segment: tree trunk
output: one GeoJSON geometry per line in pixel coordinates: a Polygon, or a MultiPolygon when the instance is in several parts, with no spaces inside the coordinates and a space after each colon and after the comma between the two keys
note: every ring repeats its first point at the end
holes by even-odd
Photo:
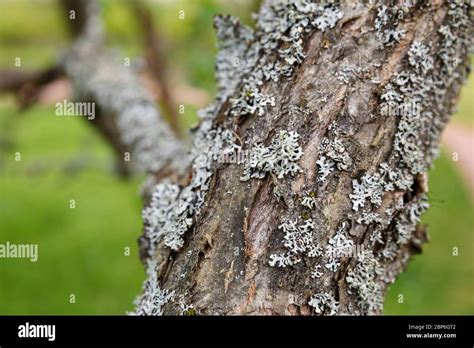
{"type": "Polygon", "coordinates": [[[419,252],[427,237],[426,230],[417,223],[426,207],[427,171],[437,153],[439,137],[453,109],[462,84],[469,70],[468,51],[474,31],[469,1],[388,1],[386,5],[365,1],[343,1],[339,4],[320,5],[302,1],[268,1],[261,6],[255,30],[240,25],[236,19],[226,16],[217,17],[215,22],[220,48],[216,63],[219,92],[215,102],[200,114],[203,120],[196,132],[187,175],[170,175],[151,188],[143,214],[145,230],[140,243],[148,274],[142,294],[137,300],[136,314],[257,314],[286,315],[381,314],[386,288],[405,267],[410,257],[419,252]]]}

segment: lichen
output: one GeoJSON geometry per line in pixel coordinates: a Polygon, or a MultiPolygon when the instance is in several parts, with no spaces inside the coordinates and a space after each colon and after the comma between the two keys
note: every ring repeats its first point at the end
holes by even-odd
{"type": "Polygon", "coordinates": [[[328,310],[328,315],[333,315],[337,314],[339,307],[339,303],[335,299],[333,294],[329,292],[324,292],[313,295],[308,303],[314,310],[317,314],[321,314],[328,310]]]}
{"type": "Polygon", "coordinates": [[[383,306],[383,290],[381,284],[376,280],[377,274],[381,271],[379,263],[373,255],[371,251],[364,251],[360,256],[355,266],[347,272],[345,279],[350,288],[354,289],[357,293],[358,298],[357,303],[364,313],[369,314],[375,314],[379,313],[383,306]]]}
{"type": "Polygon", "coordinates": [[[352,180],[353,193],[349,195],[352,201],[352,207],[354,211],[358,211],[362,207],[366,207],[366,201],[369,201],[377,207],[381,205],[382,200],[382,196],[384,192],[384,188],[379,173],[372,174],[374,175],[367,174],[363,175],[359,181],[355,179],[352,180]]]}
{"type": "MultiPolygon", "coordinates": [[[[301,64],[306,57],[304,50],[304,39],[313,31],[317,29],[324,31],[334,27],[339,19],[342,18],[342,14],[337,7],[331,4],[326,5],[316,4],[306,0],[280,0],[265,2],[258,16],[256,26],[255,39],[251,47],[251,52],[266,51],[276,51],[277,55],[262,55],[256,61],[252,60],[252,70],[243,81],[240,93],[231,100],[230,115],[239,116],[250,114],[264,115],[269,106],[275,106],[275,98],[262,92],[261,87],[265,81],[278,82],[282,77],[291,78],[297,66],[301,64]]],[[[257,56],[252,54],[252,58],[257,56]]]]}
{"type": "Polygon", "coordinates": [[[320,270],[322,266],[318,264],[319,265],[315,265],[315,266],[311,273],[311,278],[316,279],[314,278],[319,278],[321,277],[323,273],[321,272],[320,271],[320,270]]]}
{"type": "Polygon", "coordinates": [[[314,226],[312,219],[308,219],[303,222],[299,223],[298,220],[289,220],[281,223],[278,228],[284,232],[283,244],[287,251],[283,254],[274,254],[270,255],[269,266],[285,267],[295,265],[301,261],[302,256],[313,257],[322,255],[322,251],[314,242],[313,232],[314,226]]]}
{"type": "Polygon", "coordinates": [[[385,4],[378,7],[376,16],[375,23],[376,34],[378,39],[381,44],[387,46],[391,46],[400,41],[404,37],[406,33],[404,29],[397,28],[399,25],[401,19],[403,19],[405,13],[402,8],[401,8],[396,5],[392,5],[388,8],[385,4]]]}
{"type": "Polygon", "coordinates": [[[225,100],[233,94],[243,74],[247,72],[255,63],[258,56],[257,52],[251,49],[249,51],[248,47],[254,48],[251,44],[254,39],[254,31],[250,28],[241,24],[237,18],[227,15],[217,15],[214,20],[214,25],[218,42],[218,52],[216,58],[216,79],[219,90],[218,96],[221,100],[225,100]]]}
{"type": "MultiPolygon", "coordinates": [[[[405,190],[410,190],[414,180],[414,177],[404,168],[391,168],[388,163],[384,162],[378,166],[378,171],[372,174],[366,173],[358,180],[354,178],[352,182],[353,192],[349,196],[352,202],[352,209],[357,212],[362,208],[367,207],[368,202],[372,203],[375,208],[381,207],[383,193],[393,191],[396,189],[405,190]]],[[[371,211],[365,211],[364,213],[368,213],[371,211]]]]}
{"type": "Polygon", "coordinates": [[[427,199],[425,195],[424,195],[412,201],[407,204],[404,208],[397,220],[396,225],[397,238],[396,242],[399,244],[405,244],[412,239],[412,235],[416,228],[417,223],[419,222],[422,214],[428,209],[429,205],[427,199]]]}
{"type": "Polygon", "coordinates": [[[350,84],[356,77],[361,75],[366,72],[367,72],[370,66],[368,65],[366,61],[362,61],[361,59],[354,59],[348,60],[346,57],[341,64],[337,68],[335,75],[337,79],[341,82],[345,84],[350,84]]]}
{"type": "Polygon", "coordinates": [[[317,200],[316,195],[314,191],[310,191],[306,193],[306,194],[301,200],[301,205],[310,209],[311,210],[316,208],[318,200],[317,202],[317,200]]]}
{"type": "Polygon", "coordinates": [[[125,67],[118,58],[107,52],[96,53],[97,47],[93,36],[85,41],[84,37],[78,40],[71,51],[64,58],[64,67],[67,74],[73,80],[75,97],[81,100],[93,100],[100,109],[103,117],[114,117],[118,130],[119,139],[131,153],[131,161],[133,168],[141,171],[152,172],[158,171],[168,164],[172,163],[179,167],[183,167],[184,163],[172,161],[184,153],[180,143],[174,136],[169,126],[161,117],[155,105],[153,98],[141,84],[131,69],[125,67]]]}
{"type": "Polygon", "coordinates": [[[328,177],[334,170],[334,162],[323,155],[320,155],[319,159],[315,162],[318,168],[318,181],[322,182],[326,182],[326,181],[328,177]]]}
{"type": "Polygon", "coordinates": [[[303,153],[301,146],[299,144],[299,134],[291,131],[281,130],[278,135],[272,140],[271,145],[267,147],[262,144],[255,145],[250,151],[250,158],[245,164],[244,172],[240,180],[245,181],[255,178],[262,179],[268,173],[273,173],[280,179],[287,175],[295,175],[302,170],[296,162],[302,157],[303,153]]]}
{"type": "Polygon", "coordinates": [[[384,221],[382,217],[377,213],[371,212],[367,212],[369,213],[364,212],[361,216],[356,219],[357,223],[360,224],[368,225],[375,224],[375,223],[382,224],[384,221]]]}
{"type": "MultiPolygon", "coordinates": [[[[404,112],[396,114],[399,118],[394,144],[394,154],[386,163],[382,163],[376,173],[366,173],[359,180],[353,179],[353,192],[350,196],[354,212],[366,207],[369,200],[375,208],[381,206],[381,198],[384,193],[398,188],[402,190],[410,190],[412,186],[416,175],[426,172],[433,159],[437,154],[437,140],[443,125],[447,120],[441,101],[448,91],[448,87],[457,79],[463,79],[463,74],[457,73],[454,69],[453,61],[457,62],[456,67],[460,64],[455,58],[454,37],[453,31],[460,32],[459,27],[468,25],[468,5],[462,1],[452,1],[449,6],[447,22],[440,28],[441,38],[438,68],[436,68],[436,61],[430,50],[430,46],[415,39],[408,50],[406,61],[407,68],[396,74],[392,80],[385,85],[383,93],[380,98],[381,102],[380,107],[381,114],[385,116],[393,116],[388,110],[399,110],[407,105],[418,105],[411,109],[409,113],[404,112]]],[[[381,6],[378,11],[378,22],[376,19],[376,29],[380,30],[382,24],[388,23],[388,12],[397,10],[388,10],[385,6],[381,6]]],[[[408,224],[400,220],[400,235],[408,235],[411,228],[402,228],[408,224]]],[[[461,45],[470,46],[469,39],[461,36],[461,40],[457,45],[457,50],[462,49],[461,45]]]]}
{"type": "Polygon", "coordinates": [[[134,312],[130,315],[140,315],[155,316],[163,314],[163,306],[175,297],[175,292],[163,289],[159,286],[156,266],[157,268],[157,263],[156,259],[149,259],[147,262],[147,277],[143,284],[143,288],[142,295],[135,300],[136,308],[134,312]]]}
{"type": "Polygon", "coordinates": [[[327,259],[325,266],[329,271],[336,272],[340,265],[340,259],[344,257],[348,257],[352,255],[354,246],[354,242],[346,236],[346,230],[348,226],[347,221],[344,221],[341,225],[336,234],[329,239],[328,243],[325,248],[325,255],[327,259]]]}
{"type": "Polygon", "coordinates": [[[179,309],[179,313],[184,316],[192,316],[196,315],[196,309],[195,309],[193,304],[186,301],[186,297],[185,294],[181,294],[176,302],[179,309]]]}
{"type": "MultiPolygon", "coordinates": [[[[415,37],[402,64],[402,69],[385,85],[380,100],[379,112],[382,117],[398,117],[393,152],[376,170],[365,173],[358,179],[352,181],[353,191],[350,195],[356,223],[372,227],[368,242],[377,247],[375,253],[366,250],[359,257],[355,265],[347,271],[346,281],[350,288],[356,291],[358,305],[363,314],[379,314],[382,309],[384,286],[394,281],[397,275],[408,260],[408,253],[403,253],[401,246],[410,242],[421,244],[414,232],[422,214],[428,207],[425,184],[419,182],[438,153],[438,141],[440,133],[447,121],[452,110],[452,99],[448,97],[454,87],[459,88],[459,84],[465,79],[469,67],[457,57],[467,56],[467,50],[472,44],[472,25],[469,18],[470,7],[467,1],[454,0],[449,2],[448,12],[443,24],[439,30],[440,42],[427,40],[423,42],[415,37]],[[405,192],[405,195],[391,195],[392,200],[384,211],[380,211],[384,193],[395,191],[405,192]],[[413,193],[413,188],[422,185],[413,193]]],[[[389,9],[383,4],[378,10],[375,27],[379,40],[386,45],[391,45],[399,41],[392,33],[403,16],[396,7],[389,9]]]]}
{"type": "Polygon", "coordinates": [[[181,237],[192,222],[187,216],[187,210],[186,201],[177,199],[180,193],[180,189],[178,185],[167,182],[163,182],[155,186],[151,198],[150,204],[143,209],[142,213],[142,217],[145,224],[145,234],[148,238],[152,247],[151,252],[153,252],[155,247],[161,238],[165,238],[165,244],[171,248],[177,250],[182,243],[181,237]]]}
{"type": "MultiPolygon", "coordinates": [[[[325,183],[328,177],[335,169],[348,171],[352,164],[352,160],[347,151],[345,146],[340,138],[336,135],[331,141],[327,138],[323,138],[319,147],[320,158],[316,162],[318,169],[318,181],[325,183]]],[[[329,128],[335,128],[334,126],[329,128]]]]}
{"type": "Polygon", "coordinates": [[[441,131],[448,119],[444,96],[450,91],[450,86],[465,78],[467,68],[457,69],[461,62],[458,59],[460,51],[468,49],[472,44],[472,38],[466,36],[466,29],[469,25],[469,5],[463,1],[450,1],[446,22],[440,27],[441,40],[435,57],[432,52],[434,45],[414,40],[408,52],[406,60],[407,68],[396,75],[393,80],[385,86],[385,90],[381,97],[381,110],[393,109],[405,105],[416,105],[416,108],[411,108],[409,113],[401,113],[397,128],[394,145],[397,157],[412,175],[425,172],[438,153],[438,147],[437,140],[441,131]],[[455,33],[459,34],[459,39],[454,41],[455,33]]]}
{"type": "Polygon", "coordinates": [[[184,242],[183,236],[192,224],[192,216],[199,213],[209,186],[209,182],[212,175],[212,164],[223,150],[230,146],[229,133],[219,128],[204,131],[206,124],[211,121],[206,118],[208,114],[204,114],[204,120],[199,132],[196,136],[194,146],[191,153],[193,174],[190,184],[184,187],[165,181],[155,186],[151,194],[151,201],[144,209],[142,214],[145,224],[145,235],[150,241],[150,254],[153,255],[155,248],[162,239],[165,245],[173,250],[179,250],[184,242]]]}

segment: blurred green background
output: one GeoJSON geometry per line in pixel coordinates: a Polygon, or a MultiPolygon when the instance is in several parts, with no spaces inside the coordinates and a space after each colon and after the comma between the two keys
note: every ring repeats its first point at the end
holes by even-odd
{"type": "MultiPolygon", "coordinates": [[[[117,176],[112,150],[87,123],[77,118],[53,118],[54,106],[39,102],[25,111],[19,111],[13,95],[0,94],[0,243],[38,243],[40,259],[35,263],[22,259],[0,259],[0,314],[122,314],[133,308],[132,301],[139,292],[144,275],[137,252],[136,240],[141,233],[141,201],[138,190],[144,177],[139,175],[127,180],[117,176]],[[69,209],[70,198],[76,200],[76,209],[69,209]],[[21,162],[13,160],[17,152],[21,152],[21,162]],[[70,303],[70,294],[75,294],[75,303],[70,303]],[[130,255],[125,254],[126,247],[131,249],[130,255]]],[[[473,198],[452,157],[451,150],[445,150],[430,173],[430,199],[432,207],[423,219],[429,226],[431,241],[390,289],[385,306],[385,314],[474,314],[473,225],[473,198]],[[459,256],[452,256],[453,247],[459,247],[459,256]],[[403,303],[398,302],[399,294],[403,294],[403,303]]],[[[175,104],[186,104],[185,114],[179,116],[181,124],[188,126],[197,120],[194,112],[215,94],[214,69],[215,42],[212,20],[215,13],[231,13],[250,23],[250,12],[256,8],[255,1],[210,1],[201,0],[165,1],[148,1],[164,49],[164,57],[172,86],[179,79],[195,96],[191,102],[185,92],[174,94],[175,104]],[[179,10],[185,10],[185,20],[178,19],[179,10]]],[[[16,56],[21,58],[22,66],[28,69],[49,67],[70,43],[63,13],[53,0],[0,0],[0,68],[13,68],[16,56]]],[[[123,57],[136,57],[143,54],[140,29],[127,1],[102,0],[109,47],[115,47],[123,57]]],[[[472,76],[463,91],[459,110],[454,117],[454,122],[472,133],[474,106],[474,80],[472,76]]]]}

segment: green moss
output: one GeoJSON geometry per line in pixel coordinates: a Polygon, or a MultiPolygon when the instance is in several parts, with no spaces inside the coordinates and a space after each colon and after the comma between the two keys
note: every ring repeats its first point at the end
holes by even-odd
{"type": "Polygon", "coordinates": [[[191,308],[187,310],[184,312],[185,317],[186,316],[193,316],[197,315],[196,310],[193,308],[191,308]]]}
{"type": "Polygon", "coordinates": [[[300,216],[302,219],[307,220],[311,217],[310,213],[307,211],[303,211],[300,216]]]}

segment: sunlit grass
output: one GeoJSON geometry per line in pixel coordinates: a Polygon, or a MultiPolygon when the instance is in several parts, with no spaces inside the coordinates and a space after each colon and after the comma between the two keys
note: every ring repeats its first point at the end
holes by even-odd
{"type": "Polygon", "coordinates": [[[143,272],[138,257],[136,240],[141,232],[140,212],[141,206],[138,189],[141,178],[125,181],[114,175],[112,158],[109,148],[84,120],[76,118],[59,118],[54,115],[54,108],[35,108],[25,114],[18,115],[10,109],[0,108],[2,124],[6,122],[5,118],[17,117],[11,134],[0,133],[0,138],[11,145],[0,151],[0,242],[39,244],[39,260],[35,263],[21,259],[3,259],[0,263],[0,313],[5,314],[122,314],[131,309],[133,297],[138,294],[143,276],[143,272]],[[70,294],[76,295],[76,304],[69,303],[70,294]],[[21,162],[14,161],[16,153],[21,153],[21,162]],[[75,199],[75,209],[70,208],[70,199],[75,199]],[[125,255],[125,247],[131,248],[130,256],[125,255]]]}

